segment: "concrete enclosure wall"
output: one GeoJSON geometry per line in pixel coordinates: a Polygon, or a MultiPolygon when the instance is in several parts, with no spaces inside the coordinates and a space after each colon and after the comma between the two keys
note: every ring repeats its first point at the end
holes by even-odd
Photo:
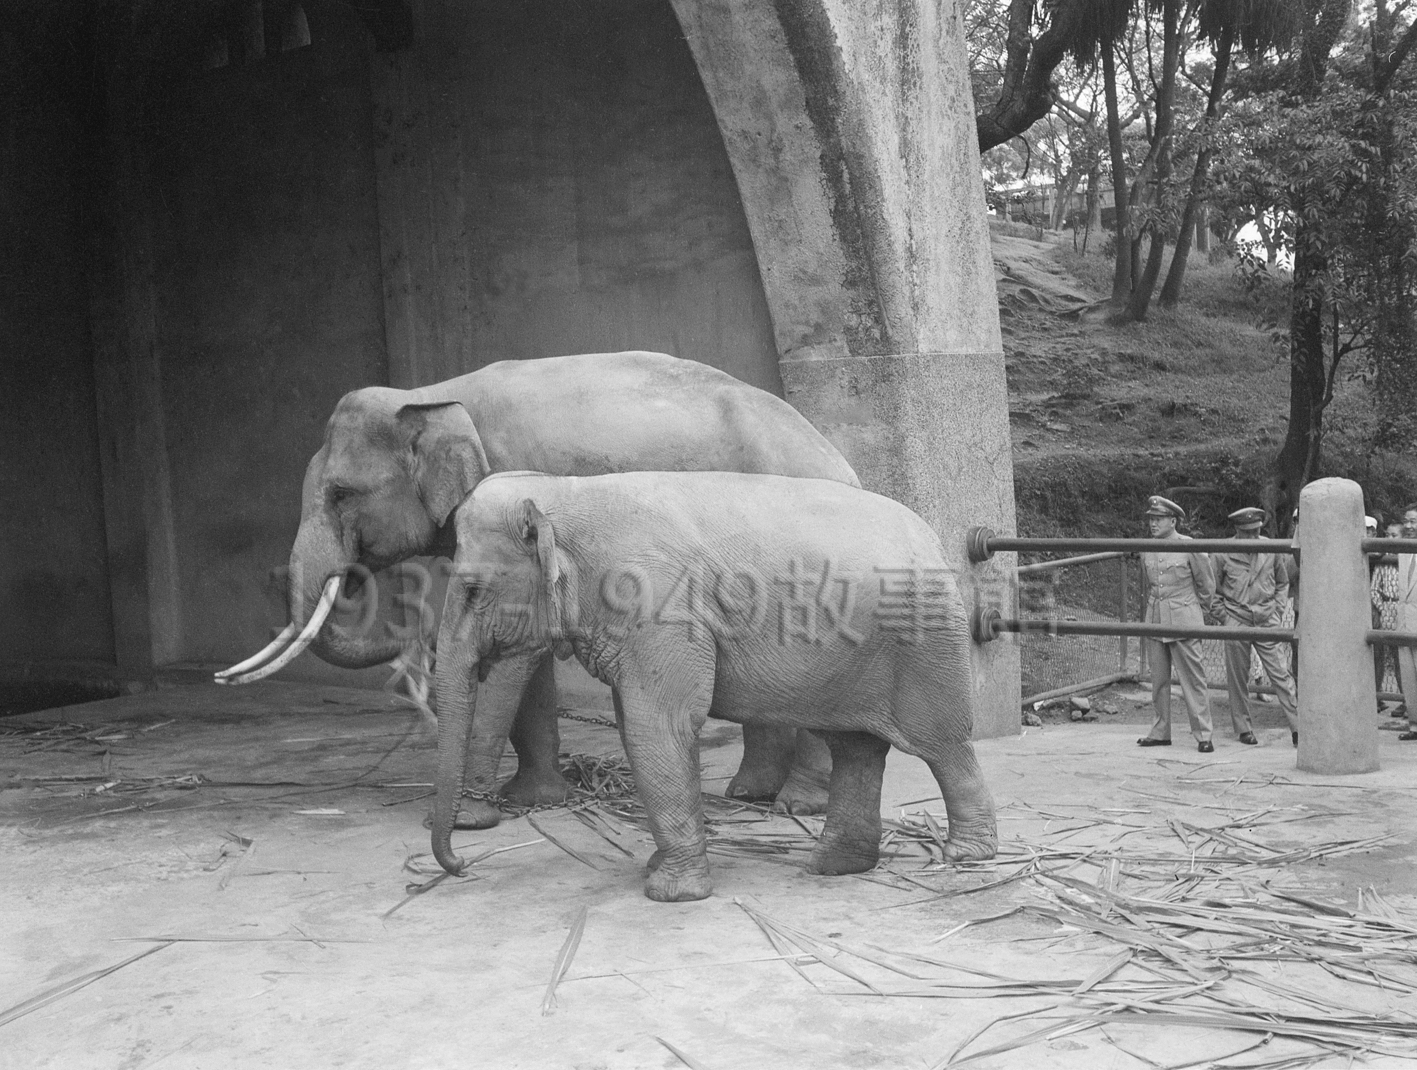
{"type": "Polygon", "coordinates": [[[0,603],[0,658],[43,673],[50,664],[110,664],[114,656],[94,382],[89,332],[88,247],[84,226],[87,191],[82,159],[89,139],[85,86],[73,73],[74,51],[65,10],[25,12],[29,17],[0,27],[0,299],[0,603]]]}
{"type": "Polygon", "coordinates": [[[324,425],[341,395],[354,388],[387,382],[365,26],[343,4],[308,4],[306,9],[311,45],[176,78],[148,101],[157,134],[147,147],[154,206],[156,339],[169,479],[179,642],[169,656],[177,662],[219,662],[264,645],[273,621],[283,623],[284,603],[267,596],[267,574],[287,560],[298,527],[304,466],[322,442],[324,425]]]}
{"type": "Polygon", "coordinates": [[[414,40],[409,48],[374,58],[389,354],[394,385],[411,386],[440,381],[501,359],[634,349],[658,350],[707,363],[781,396],[777,354],[751,237],[712,109],[672,10],[663,0],[475,0],[457,5],[429,0],[414,5],[414,40]]]}

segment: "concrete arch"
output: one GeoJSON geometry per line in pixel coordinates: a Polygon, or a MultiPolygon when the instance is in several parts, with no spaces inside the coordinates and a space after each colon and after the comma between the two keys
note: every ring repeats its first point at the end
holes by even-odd
{"type": "MultiPolygon", "coordinates": [[[[845,452],[868,488],[906,503],[933,524],[965,584],[967,601],[1006,606],[1014,602],[1011,560],[982,573],[966,566],[962,536],[971,523],[1014,531],[1013,483],[1003,356],[959,4],[917,0],[672,0],[709,94],[739,186],[772,316],[786,396],[845,452]]],[[[1018,648],[975,651],[977,733],[994,736],[1018,731],[1018,648]]]]}

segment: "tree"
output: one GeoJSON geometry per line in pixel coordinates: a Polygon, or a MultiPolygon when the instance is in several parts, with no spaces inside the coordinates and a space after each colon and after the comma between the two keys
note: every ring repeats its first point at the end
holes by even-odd
{"type": "MultiPolygon", "coordinates": [[[[1192,241],[1204,205],[1209,169],[1214,151],[1214,133],[1229,72],[1232,52],[1237,39],[1247,53],[1256,56],[1288,41],[1294,33],[1294,7],[1285,0],[1205,0],[1200,7],[1197,29],[1198,36],[1212,44],[1214,62],[1205,112],[1199,125],[1196,156],[1171,262],[1160,297],[1162,307],[1174,308],[1179,300],[1192,241]]],[[[1275,246],[1267,240],[1268,262],[1273,266],[1275,246]]]]}
{"type": "Polygon", "coordinates": [[[1149,238],[1148,256],[1140,275],[1133,279],[1132,291],[1125,309],[1125,318],[1138,321],[1145,318],[1159,273],[1167,237],[1167,183],[1172,173],[1172,140],[1174,131],[1176,85],[1182,47],[1181,0],[1149,0],[1160,7],[1162,18],[1162,71],[1155,98],[1155,121],[1150,151],[1134,186],[1134,191],[1144,183],[1151,183],[1150,211],[1141,228],[1141,233],[1149,238]]]}
{"type": "Polygon", "coordinates": [[[1358,123],[1358,158],[1367,168],[1363,186],[1365,251],[1371,267],[1365,292],[1372,318],[1370,353],[1378,411],[1376,446],[1410,450],[1417,442],[1417,334],[1413,321],[1413,258],[1417,234],[1417,208],[1404,166],[1410,127],[1411,90],[1396,85],[1398,73],[1417,40],[1417,20],[1399,33],[1398,10],[1390,9],[1385,0],[1376,0],[1368,28],[1367,43],[1360,71],[1365,90],[1358,123]]]}
{"type": "Polygon", "coordinates": [[[1099,29],[1115,30],[1116,9],[1121,11],[1123,25],[1134,0],[1046,0],[1040,5],[1033,0],[1007,0],[1007,20],[1002,17],[1005,0],[967,0],[964,16],[974,78],[978,148],[984,152],[1021,134],[1054,109],[1058,96],[1053,74],[1066,57],[1096,54],[1099,29]]]}

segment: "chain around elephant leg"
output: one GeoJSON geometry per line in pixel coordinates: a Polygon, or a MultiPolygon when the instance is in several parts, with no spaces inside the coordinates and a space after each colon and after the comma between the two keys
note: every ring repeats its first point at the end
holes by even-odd
{"type": "Polygon", "coordinates": [[[560,740],[553,665],[553,658],[548,654],[542,656],[534,668],[518,707],[510,738],[518,759],[518,772],[500,788],[501,795],[521,807],[564,803],[573,792],[559,768],[560,740]]]}

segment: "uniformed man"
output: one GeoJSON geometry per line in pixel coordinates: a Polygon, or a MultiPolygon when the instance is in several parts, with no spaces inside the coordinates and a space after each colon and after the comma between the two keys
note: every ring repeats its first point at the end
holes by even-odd
{"type": "MultiPolygon", "coordinates": [[[[1175,548],[1140,555],[1148,587],[1146,622],[1196,627],[1204,625],[1202,607],[1210,608],[1214,597],[1214,578],[1207,555],[1187,552],[1181,542],[1190,538],[1176,531],[1177,522],[1186,516],[1182,507],[1160,495],[1148,497],[1146,513],[1151,538],[1176,543],[1175,548]]],[[[1213,753],[1212,728],[1205,675],[1199,639],[1146,639],[1156,719],[1148,735],[1137,740],[1142,747],[1171,745],[1171,674],[1174,665],[1190,720],[1190,726],[1201,753],[1213,753]]]]}
{"type": "MultiPolygon", "coordinates": [[[[1226,626],[1278,627],[1290,585],[1286,554],[1232,552],[1213,555],[1216,595],[1211,607],[1213,616],[1226,626]]],[[[1249,707],[1246,683],[1252,648],[1275,689],[1277,700],[1287,719],[1295,746],[1299,735],[1294,682],[1290,670],[1287,642],[1227,640],[1224,646],[1228,695],[1233,727],[1241,744],[1256,744],[1249,707]]],[[[1263,509],[1249,506],[1228,514],[1238,539],[1258,538],[1267,516],[1263,509]]]]}
{"type": "MultiPolygon", "coordinates": [[[[1397,627],[1403,631],[1417,631],[1417,554],[1398,554],[1397,627]]],[[[1402,646],[1398,650],[1399,680],[1408,717],[1409,729],[1417,729],[1417,658],[1412,647],[1402,646]]],[[[1417,538],[1417,501],[1405,507],[1403,514],[1403,538],[1417,538]]],[[[1410,730],[1397,736],[1402,741],[1417,741],[1417,730],[1410,730]]]]}

